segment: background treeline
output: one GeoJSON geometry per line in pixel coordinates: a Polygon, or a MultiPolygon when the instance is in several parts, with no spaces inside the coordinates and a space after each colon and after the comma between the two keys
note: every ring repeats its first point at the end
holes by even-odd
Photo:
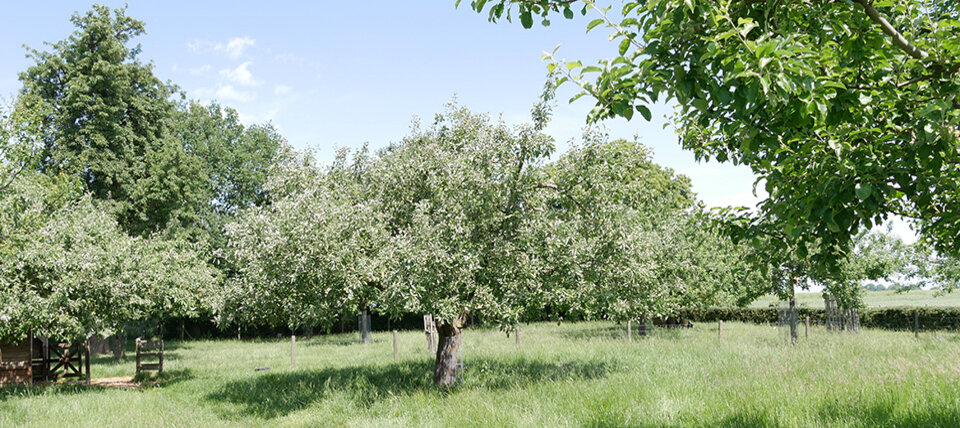
{"type": "MultiPolygon", "coordinates": [[[[859,310],[859,326],[866,328],[876,328],[894,330],[913,330],[917,321],[921,330],[956,330],[960,325],[960,308],[950,307],[892,307],[888,308],[868,308],[859,310]]],[[[696,322],[734,321],[761,324],[777,324],[779,308],[767,308],[712,307],[710,308],[689,308],[681,311],[681,317],[696,322]]],[[[825,323],[825,310],[821,308],[813,308],[799,307],[798,313],[801,320],[809,317],[812,323],[821,324],[825,323]]]]}

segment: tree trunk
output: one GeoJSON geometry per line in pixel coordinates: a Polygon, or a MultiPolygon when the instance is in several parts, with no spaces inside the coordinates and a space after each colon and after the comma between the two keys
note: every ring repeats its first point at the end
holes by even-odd
{"type": "Polygon", "coordinates": [[[119,331],[114,334],[112,343],[113,347],[113,352],[115,360],[119,361],[123,358],[124,354],[124,340],[125,334],[119,331]]]}
{"type": "Polygon", "coordinates": [[[445,321],[437,327],[438,337],[438,342],[435,367],[434,381],[437,386],[446,387],[451,386],[457,381],[458,359],[458,355],[461,342],[461,332],[462,324],[458,319],[453,321],[445,321]]]}

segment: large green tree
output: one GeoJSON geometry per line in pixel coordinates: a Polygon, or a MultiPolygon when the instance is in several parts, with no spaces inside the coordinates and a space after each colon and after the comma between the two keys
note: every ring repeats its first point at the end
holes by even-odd
{"type": "Polygon", "coordinates": [[[222,253],[227,244],[223,229],[245,208],[268,204],[268,195],[264,188],[269,170],[275,162],[285,162],[281,148],[286,142],[271,124],[243,125],[236,110],[213,103],[206,105],[193,101],[179,106],[172,117],[169,132],[184,150],[185,154],[199,164],[198,176],[191,178],[199,182],[198,197],[191,201],[186,201],[180,209],[186,222],[178,225],[171,232],[188,235],[191,239],[206,241],[215,253],[214,263],[227,270],[222,253]]]}
{"type": "Polygon", "coordinates": [[[752,270],[742,259],[745,248],[711,230],[713,225],[706,221],[687,178],[654,163],[647,148],[637,143],[622,140],[608,141],[601,135],[587,135],[585,144],[572,149],[546,168],[551,181],[547,185],[556,191],[549,195],[548,220],[542,223],[540,243],[547,271],[542,276],[551,289],[550,304],[558,307],[560,313],[582,313],[586,318],[607,317],[619,320],[656,318],[673,315],[683,308],[714,305],[727,302],[729,285],[752,286],[766,281],[767,277],[752,270]]]}
{"type": "Polygon", "coordinates": [[[491,20],[518,18],[524,27],[532,27],[535,16],[575,18],[577,12],[593,15],[586,29],[607,28],[613,41],[610,58],[595,65],[552,61],[550,67],[566,74],[561,80],[574,82],[597,102],[589,120],[620,116],[630,119],[637,113],[650,120],[649,104],[666,101],[678,103],[676,120],[683,146],[702,158],[749,165],[769,195],[760,205],[760,212],[793,242],[800,258],[809,258],[818,276],[836,273],[854,235],[895,215],[918,219],[922,235],[945,253],[960,253],[960,210],[956,209],[960,185],[958,139],[960,135],[960,23],[957,3],[927,0],[889,1],[853,0],[824,2],[761,0],[658,0],[617,2],[618,8],[596,6],[595,1],[516,0],[474,0],[471,8],[488,12],[491,20]]]}
{"type": "Polygon", "coordinates": [[[72,16],[71,20],[77,28],[68,39],[49,45],[50,51],[30,50],[28,55],[36,62],[19,76],[23,84],[13,115],[30,124],[42,144],[41,169],[48,174],[63,173],[80,177],[95,198],[110,201],[119,220],[126,230],[138,234],[150,233],[166,226],[168,221],[179,213],[182,202],[195,200],[200,192],[198,163],[184,153],[178,142],[168,136],[167,127],[175,106],[171,99],[176,89],[153,76],[152,66],[138,61],[139,47],[128,46],[133,38],[144,33],[144,23],[126,15],[124,9],[112,10],[102,5],[94,5],[90,11],[72,16]]]}

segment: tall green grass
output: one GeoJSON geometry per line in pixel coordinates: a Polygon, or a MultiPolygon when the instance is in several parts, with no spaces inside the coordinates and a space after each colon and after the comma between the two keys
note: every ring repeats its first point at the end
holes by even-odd
{"type": "MultiPolygon", "coordinates": [[[[465,330],[463,352],[465,367],[460,385],[450,390],[439,390],[430,385],[431,358],[422,332],[400,333],[400,361],[393,361],[391,333],[374,333],[372,345],[359,345],[354,334],[298,339],[297,367],[290,367],[290,338],[272,341],[215,341],[167,343],[167,373],[160,385],[134,390],[107,390],[74,386],[0,389],[0,426],[573,426],[702,427],[725,426],[960,426],[960,334],[943,332],[922,334],[918,340],[908,333],[865,330],[859,334],[830,334],[818,328],[794,347],[786,342],[786,336],[771,327],[724,322],[723,339],[718,339],[716,325],[697,324],[693,329],[656,331],[652,336],[625,341],[625,326],[599,322],[561,325],[541,324],[523,326],[520,346],[497,330],[465,330]]],[[[133,363],[129,360],[117,364],[106,358],[94,361],[94,377],[132,375],[133,363]]]]}

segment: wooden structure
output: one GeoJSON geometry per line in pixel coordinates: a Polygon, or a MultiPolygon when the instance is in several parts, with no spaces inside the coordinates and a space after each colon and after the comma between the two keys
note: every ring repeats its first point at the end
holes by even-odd
{"type": "Polygon", "coordinates": [[[90,358],[88,342],[63,343],[51,342],[46,338],[35,338],[31,333],[27,341],[11,344],[0,344],[0,385],[15,384],[25,384],[29,385],[35,382],[54,381],[61,379],[82,379],[89,384],[90,378],[90,358]]]}
{"type": "Polygon", "coordinates": [[[424,332],[425,330],[427,349],[429,353],[435,351],[434,343],[436,342],[437,331],[435,323],[433,319],[432,315],[423,315],[424,323],[424,332]]]}
{"type": "Polygon", "coordinates": [[[26,341],[14,344],[6,343],[0,343],[0,385],[19,384],[32,384],[33,378],[33,367],[34,351],[33,347],[34,341],[32,336],[26,341]]]}
{"type": "Polygon", "coordinates": [[[164,344],[162,340],[143,340],[136,338],[136,375],[139,376],[142,371],[156,371],[161,375],[163,371],[164,344]],[[157,358],[159,362],[153,363],[144,363],[143,358],[157,358]]]}
{"type": "Polygon", "coordinates": [[[828,331],[836,331],[859,332],[860,328],[859,315],[857,309],[851,309],[843,310],[839,308],[836,298],[831,296],[825,296],[825,324],[828,331]]]}

